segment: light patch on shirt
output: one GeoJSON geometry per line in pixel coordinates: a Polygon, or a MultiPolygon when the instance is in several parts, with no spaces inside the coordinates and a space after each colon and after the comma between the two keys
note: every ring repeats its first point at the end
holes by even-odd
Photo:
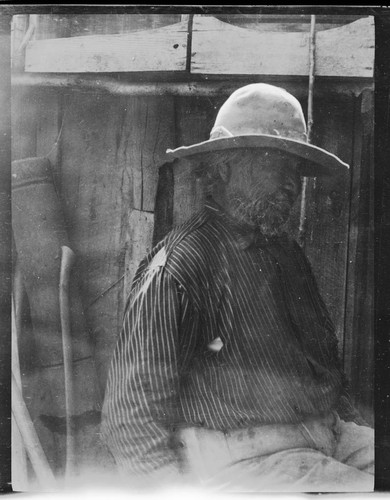
{"type": "Polygon", "coordinates": [[[220,337],[218,337],[213,340],[213,341],[209,343],[207,347],[210,351],[215,352],[219,352],[222,348],[224,344],[223,343],[220,337]]]}
{"type": "Polygon", "coordinates": [[[162,267],[165,266],[167,258],[165,247],[162,247],[156,254],[151,261],[148,267],[148,270],[153,270],[158,267],[162,267]]]}
{"type": "Polygon", "coordinates": [[[131,304],[134,304],[135,301],[140,300],[144,298],[151,283],[154,277],[158,271],[160,267],[162,267],[166,264],[167,256],[166,252],[164,247],[162,247],[153,258],[149,264],[145,272],[142,282],[142,284],[132,299],[131,304]]]}

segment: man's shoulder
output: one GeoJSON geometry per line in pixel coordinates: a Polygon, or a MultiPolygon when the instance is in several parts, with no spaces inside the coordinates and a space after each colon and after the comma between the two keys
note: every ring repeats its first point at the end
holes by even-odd
{"type": "Polygon", "coordinates": [[[168,260],[183,261],[183,263],[188,262],[192,255],[192,260],[198,260],[201,264],[206,262],[205,255],[210,256],[210,253],[214,253],[223,240],[223,233],[218,223],[212,213],[207,210],[203,210],[191,218],[183,224],[175,228],[168,234],[164,240],[164,245],[168,260]]]}
{"type": "Polygon", "coordinates": [[[154,247],[142,261],[133,280],[133,284],[139,281],[148,274],[164,268],[173,275],[179,281],[184,280],[190,276],[193,278],[197,275],[208,275],[208,266],[212,266],[215,272],[222,250],[222,243],[223,237],[218,223],[210,210],[204,209],[194,215],[182,224],[175,227],[158,243],[154,247]]]}

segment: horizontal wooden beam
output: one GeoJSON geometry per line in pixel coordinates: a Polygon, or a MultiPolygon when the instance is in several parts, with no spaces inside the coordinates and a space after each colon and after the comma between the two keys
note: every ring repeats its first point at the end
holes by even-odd
{"type": "Polygon", "coordinates": [[[142,30],[125,34],[96,35],[40,40],[33,41],[28,44],[25,57],[25,70],[29,72],[53,72],[72,73],[79,72],[90,73],[154,71],[182,71],[186,70],[187,44],[187,33],[188,23],[184,21],[169,26],[150,30],[142,30]]]}
{"type": "MultiPolygon", "coordinates": [[[[12,89],[40,89],[51,88],[65,91],[69,90],[128,96],[151,96],[156,97],[166,95],[188,97],[194,96],[215,97],[231,94],[236,89],[246,84],[261,81],[276,85],[280,85],[298,98],[307,98],[308,84],[306,80],[295,81],[283,80],[273,80],[268,77],[260,79],[254,77],[243,80],[232,79],[221,81],[220,80],[203,82],[196,81],[188,82],[123,82],[111,77],[92,75],[74,75],[30,74],[26,73],[22,75],[18,74],[12,76],[12,89]]],[[[329,95],[333,93],[338,93],[359,95],[364,88],[373,88],[373,82],[369,79],[339,79],[317,78],[314,88],[314,95],[329,95]]]]}
{"type": "MultiPolygon", "coordinates": [[[[262,33],[254,30],[237,27],[211,17],[195,16],[193,23],[191,73],[205,74],[258,74],[304,76],[309,76],[309,32],[262,33]]],[[[373,77],[374,56],[375,44],[374,21],[372,17],[366,17],[344,26],[318,32],[316,36],[315,76],[348,77],[373,77]]]]}
{"type": "MultiPolygon", "coordinates": [[[[25,68],[26,72],[63,73],[151,72],[184,72],[190,67],[190,72],[195,74],[234,75],[272,75],[309,76],[309,32],[262,32],[252,29],[238,27],[209,16],[195,15],[193,22],[191,60],[187,65],[188,21],[183,21],[161,28],[116,35],[95,35],[32,41],[27,45],[25,68]]],[[[373,78],[375,34],[373,17],[365,17],[344,26],[316,32],[316,76],[373,78]]]]}
{"type": "MultiPolygon", "coordinates": [[[[166,95],[188,97],[194,96],[215,97],[231,94],[236,89],[246,84],[261,81],[276,85],[280,85],[298,98],[307,98],[308,86],[307,80],[294,81],[282,80],[273,80],[269,78],[250,78],[243,80],[232,79],[221,81],[220,80],[203,82],[196,81],[188,82],[126,82],[110,77],[91,75],[72,75],[30,74],[26,73],[22,75],[18,74],[12,76],[12,89],[40,89],[51,88],[65,91],[70,90],[128,96],[151,96],[156,97],[166,95]]],[[[314,88],[314,95],[329,95],[333,93],[338,93],[359,95],[364,88],[373,88],[373,82],[369,79],[326,79],[317,78],[314,88]]]]}

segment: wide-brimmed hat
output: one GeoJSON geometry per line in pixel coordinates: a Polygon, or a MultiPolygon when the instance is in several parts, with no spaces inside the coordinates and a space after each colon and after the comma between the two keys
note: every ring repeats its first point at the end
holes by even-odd
{"type": "Polygon", "coordinates": [[[167,158],[171,160],[206,153],[230,150],[257,148],[274,149],[299,157],[303,160],[299,170],[302,175],[315,177],[325,175],[337,174],[348,169],[348,165],[332,153],[307,142],[307,131],[304,115],[299,101],[284,89],[267,84],[256,83],[239,88],[228,98],[219,110],[215,123],[208,140],[195,144],[167,150],[167,158]]]}

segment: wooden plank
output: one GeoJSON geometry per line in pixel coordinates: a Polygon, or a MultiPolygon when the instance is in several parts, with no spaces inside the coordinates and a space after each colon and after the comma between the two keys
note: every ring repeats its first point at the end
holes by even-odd
{"type": "Polygon", "coordinates": [[[39,107],[36,118],[36,137],[37,143],[36,148],[37,156],[47,156],[53,149],[59,133],[59,120],[60,106],[59,97],[56,91],[46,91],[45,93],[41,92],[39,96],[39,107]]]}
{"type": "MultiPolygon", "coordinates": [[[[222,21],[231,23],[240,26],[244,24],[270,25],[275,24],[287,26],[291,26],[290,31],[295,31],[295,25],[302,26],[306,25],[306,29],[310,29],[311,14],[303,14],[229,14],[216,15],[214,16],[222,21]]],[[[329,25],[335,27],[335,25],[344,25],[355,21],[359,18],[364,17],[363,15],[352,15],[322,14],[316,14],[316,24],[320,27],[324,25],[329,25]]]]}
{"type": "MultiPolygon", "coordinates": [[[[155,224],[153,239],[154,244],[161,240],[173,227],[184,222],[195,213],[200,210],[204,201],[199,182],[194,174],[193,164],[189,160],[182,159],[162,166],[160,171],[156,201],[155,224]]],[[[211,99],[203,97],[183,98],[177,98],[175,102],[176,116],[176,140],[170,144],[187,145],[207,139],[216,115],[217,111],[227,96],[222,91],[219,96],[211,99]]]]}
{"type": "Polygon", "coordinates": [[[316,38],[316,67],[315,72],[317,76],[363,77],[368,78],[373,78],[374,74],[375,38],[375,31],[374,18],[371,16],[359,20],[340,28],[319,32],[316,38]]]}
{"type": "MultiPolygon", "coordinates": [[[[345,301],[345,285],[346,275],[349,209],[349,177],[345,176],[311,180],[308,185],[307,196],[307,232],[305,242],[305,251],[312,265],[320,291],[334,323],[339,342],[340,351],[342,355],[344,337],[345,301]]],[[[314,102],[314,112],[313,143],[335,154],[349,164],[351,164],[353,137],[353,122],[354,104],[351,95],[314,102]]]]}
{"type": "Polygon", "coordinates": [[[129,246],[126,255],[126,268],[125,283],[124,287],[125,291],[124,296],[127,297],[130,291],[132,281],[140,262],[151,249],[154,224],[154,214],[148,212],[144,212],[133,209],[129,218],[128,233],[129,246]]]}
{"type": "Polygon", "coordinates": [[[36,152],[37,156],[47,157],[50,161],[52,169],[54,184],[59,193],[60,190],[60,183],[61,179],[60,172],[61,165],[60,158],[60,143],[62,130],[61,126],[62,112],[62,97],[55,89],[44,91],[39,91],[39,101],[38,110],[36,118],[36,152]]]}
{"type": "Polygon", "coordinates": [[[180,14],[76,14],[41,14],[37,16],[37,21],[34,36],[34,40],[38,40],[104,34],[116,34],[160,28],[180,21],[180,14]]]}
{"type": "Polygon", "coordinates": [[[31,93],[26,89],[13,89],[11,97],[11,110],[12,132],[12,160],[16,160],[36,156],[36,119],[38,112],[38,105],[35,93],[31,93]]]}
{"type": "MultiPolygon", "coordinates": [[[[18,428],[14,415],[12,413],[11,430],[11,447],[12,483],[14,491],[26,491],[28,484],[27,459],[26,451],[20,431],[18,428]]],[[[21,395],[22,393],[22,383],[20,361],[19,357],[18,338],[20,335],[20,321],[17,321],[15,311],[15,304],[13,299],[12,303],[11,320],[11,372],[14,377],[21,395]]]]}
{"type": "MultiPolygon", "coordinates": [[[[202,98],[182,99],[177,99],[177,140],[179,145],[187,145],[196,143],[208,139],[216,113],[225,97],[217,99],[206,99],[202,98]]],[[[173,225],[181,224],[201,208],[203,199],[199,183],[194,175],[192,161],[185,159],[180,159],[173,164],[174,185],[173,208],[173,225]]]]}
{"type": "Polygon", "coordinates": [[[133,207],[138,210],[153,212],[157,188],[158,174],[158,167],[164,162],[166,150],[169,144],[174,144],[174,110],[173,97],[158,98],[148,97],[141,97],[137,98],[128,98],[126,106],[126,114],[124,120],[124,126],[127,130],[126,141],[128,160],[131,166],[130,173],[132,180],[133,207]]]}
{"type": "Polygon", "coordinates": [[[49,72],[81,73],[112,72],[168,71],[184,71],[186,67],[187,41],[187,22],[182,22],[154,30],[141,31],[125,34],[80,36],[71,38],[63,38],[33,41],[28,44],[26,54],[25,70],[31,72],[49,72]]]}
{"type": "Polygon", "coordinates": [[[351,388],[359,406],[366,419],[372,423],[374,370],[374,327],[373,306],[374,286],[373,282],[374,270],[373,257],[374,253],[373,192],[374,181],[373,176],[373,92],[367,89],[356,102],[356,117],[354,130],[355,134],[352,179],[352,190],[348,261],[344,363],[346,372],[351,381],[351,388]]]}
{"type": "Polygon", "coordinates": [[[155,245],[164,238],[166,234],[170,231],[173,225],[173,200],[174,186],[173,167],[172,163],[166,163],[159,168],[159,174],[156,197],[155,210],[155,221],[153,235],[153,245],[155,245]]]}
{"type": "Polygon", "coordinates": [[[190,160],[184,159],[180,159],[174,163],[173,170],[174,174],[173,219],[173,226],[180,225],[188,219],[195,213],[201,209],[203,200],[199,185],[193,172],[194,165],[190,160]]]}
{"type": "MultiPolygon", "coordinates": [[[[244,79],[240,77],[234,78],[221,75],[215,75],[212,80],[198,81],[174,82],[162,81],[161,75],[156,74],[150,75],[150,80],[141,82],[121,81],[110,76],[89,74],[81,75],[43,74],[25,73],[21,75],[13,75],[12,84],[15,89],[27,87],[46,89],[55,88],[63,91],[67,90],[99,93],[104,94],[108,93],[114,96],[131,96],[135,97],[144,96],[157,97],[161,96],[200,97],[218,97],[224,95],[228,97],[234,90],[247,84],[258,82],[272,84],[278,86],[282,85],[279,77],[251,75],[244,79]]],[[[314,96],[328,96],[335,93],[360,95],[365,88],[374,88],[374,80],[361,79],[347,80],[338,79],[316,78],[316,84],[314,90],[314,96]]],[[[307,79],[303,77],[298,79],[283,81],[283,87],[297,98],[307,98],[307,79]]]]}
{"type": "MultiPolygon", "coordinates": [[[[286,19],[281,19],[281,22],[268,22],[261,21],[257,22],[248,20],[240,20],[237,22],[232,22],[217,16],[222,22],[227,22],[241,28],[250,29],[261,33],[270,32],[309,32],[310,30],[310,16],[306,16],[309,18],[307,22],[286,22],[286,19]]],[[[321,23],[317,21],[316,24],[316,30],[317,32],[344,26],[346,22],[334,23],[321,23]]],[[[351,16],[355,18],[351,22],[355,21],[357,16],[351,16]]]]}
{"type": "Polygon", "coordinates": [[[113,34],[126,33],[143,30],[157,29],[165,26],[174,24],[180,21],[180,14],[80,14],[69,15],[70,27],[70,37],[101,34],[113,34]]]}
{"type": "Polygon", "coordinates": [[[96,364],[101,388],[104,392],[108,367],[122,318],[123,286],[122,281],[124,273],[125,247],[124,235],[121,226],[123,219],[127,213],[129,201],[123,157],[118,151],[121,142],[123,112],[126,106],[123,100],[91,95],[72,94],[65,103],[63,136],[62,136],[61,193],[71,246],[78,258],[75,269],[80,279],[81,291],[87,324],[91,332],[95,347],[96,364]]]}
{"type": "MultiPolygon", "coordinates": [[[[297,33],[263,33],[230,25],[212,17],[195,16],[193,24],[191,73],[216,74],[248,74],[306,76],[309,72],[309,34],[305,32],[297,33]]],[[[316,37],[316,75],[321,76],[373,78],[374,57],[374,22],[372,17],[367,17],[342,27],[319,32],[316,37]]]]}
{"type": "Polygon", "coordinates": [[[70,21],[72,16],[66,15],[45,14],[37,15],[36,24],[33,39],[36,40],[40,40],[56,38],[62,38],[70,36],[70,21]]]}
{"type": "Polygon", "coordinates": [[[62,138],[61,192],[69,227],[69,237],[79,258],[79,269],[87,320],[96,345],[95,349],[101,387],[105,387],[107,373],[112,353],[122,322],[124,301],[132,275],[125,271],[126,262],[132,269],[139,264],[135,261],[145,255],[149,247],[145,240],[140,239],[153,231],[152,222],[159,167],[166,148],[174,143],[174,98],[143,98],[117,97],[75,93],[66,100],[64,107],[64,124],[62,138]],[[137,232],[133,243],[129,218],[133,207],[141,213],[150,212],[145,217],[150,228],[145,235],[137,232]]]}

